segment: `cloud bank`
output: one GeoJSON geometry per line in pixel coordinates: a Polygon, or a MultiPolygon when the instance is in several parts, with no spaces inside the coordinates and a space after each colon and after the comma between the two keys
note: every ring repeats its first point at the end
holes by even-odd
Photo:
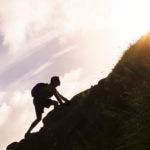
{"type": "Polygon", "coordinates": [[[100,8],[106,9],[104,1],[95,0],[93,3],[91,0],[82,1],[78,0],[69,0],[71,1],[57,0],[54,1],[50,0],[45,0],[41,1],[37,0],[12,0],[11,2],[8,0],[1,0],[0,13],[1,22],[0,24],[1,32],[4,38],[3,44],[7,45],[12,51],[18,50],[24,46],[38,44],[37,42],[41,43],[52,38],[71,31],[72,30],[76,30],[77,28],[81,30],[94,29],[94,28],[98,29],[103,27],[104,21],[105,23],[104,16],[105,10],[101,10],[100,8]]]}

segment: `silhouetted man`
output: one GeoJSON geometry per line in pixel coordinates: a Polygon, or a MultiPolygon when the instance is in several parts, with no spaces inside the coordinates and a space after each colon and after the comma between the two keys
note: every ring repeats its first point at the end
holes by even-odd
{"type": "Polygon", "coordinates": [[[32,89],[31,93],[33,97],[33,103],[35,107],[36,116],[36,120],[33,122],[25,135],[26,138],[30,133],[33,128],[40,122],[42,118],[42,114],[44,111],[45,106],[47,108],[48,108],[52,105],[54,106],[54,110],[57,106],[58,108],[58,101],[60,105],[61,104],[64,102],[62,101],[69,102],[69,100],[61,95],[57,90],[56,87],[60,85],[60,81],[58,76],[55,76],[51,78],[51,80],[50,84],[40,83],[39,83],[32,89]],[[54,96],[56,97],[57,101],[56,101],[49,99],[50,97],[54,96]]]}

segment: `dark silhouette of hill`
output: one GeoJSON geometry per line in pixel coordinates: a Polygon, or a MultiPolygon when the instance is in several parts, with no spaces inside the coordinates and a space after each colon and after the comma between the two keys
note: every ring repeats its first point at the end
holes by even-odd
{"type": "Polygon", "coordinates": [[[97,85],[93,86],[85,91],[80,93],[72,98],[70,105],[62,105],[57,109],[50,112],[43,120],[44,126],[39,132],[31,134],[27,139],[24,139],[19,142],[14,142],[7,147],[7,150],[149,150],[150,148],[150,78],[150,34],[147,34],[129,47],[107,78],[100,80],[97,85]]]}

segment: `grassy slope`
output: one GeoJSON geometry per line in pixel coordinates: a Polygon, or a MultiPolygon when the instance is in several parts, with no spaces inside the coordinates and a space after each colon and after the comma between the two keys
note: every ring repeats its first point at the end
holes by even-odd
{"type": "Polygon", "coordinates": [[[142,37],[138,42],[133,45],[130,46],[130,47],[125,53],[108,78],[109,80],[113,80],[114,78],[114,84],[118,85],[120,89],[124,92],[119,93],[124,95],[123,96],[120,100],[125,101],[127,101],[128,109],[128,114],[130,111],[130,117],[129,119],[124,121],[122,128],[122,135],[118,141],[118,145],[116,149],[119,150],[134,150],[132,149],[141,150],[146,150],[150,149],[150,143],[148,142],[150,139],[150,123],[149,119],[150,113],[150,36],[148,33],[147,35],[142,37]]]}
{"type": "Polygon", "coordinates": [[[40,132],[33,134],[28,138],[22,141],[18,144],[14,150],[84,150],[146,150],[150,149],[150,123],[149,119],[150,113],[150,53],[150,35],[148,35],[143,37],[136,43],[130,46],[113,70],[106,79],[101,80],[98,84],[92,87],[88,90],[79,94],[73,98],[70,105],[66,106],[62,106],[58,109],[49,113],[45,119],[43,120],[44,124],[44,128],[41,129],[40,132]]]}

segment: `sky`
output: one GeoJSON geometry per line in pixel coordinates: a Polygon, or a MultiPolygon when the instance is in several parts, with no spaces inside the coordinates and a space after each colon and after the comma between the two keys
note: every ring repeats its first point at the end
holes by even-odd
{"type": "MultiPolygon", "coordinates": [[[[2,150],[6,149],[6,146],[12,142],[21,140],[32,122],[35,118],[35,113],[30,92],[33,86],[37,83],[42,82],[49,83],[51,77],[55,75],[60,75],[61,85],[57,90],[63,95],[69,99],[70,99],[76,94],[87,89],[96,84],[101,79],[107,76],[112,70],[115,65],[129,45],[134,42],[143,34],[149,31],[150,27],[150,19],[149,0],[143,0],[74,0],[10,0],[0,0],[0,59],[1,63],[0,70],[0,137],[0,149],[2,150]]],[[[33,133],[37,131],[42,127],[42,122],[34,129],[33,133]]],[[[44,115],[53,108],[52,107],[48,110],[46,110],[44,115]]]]}

